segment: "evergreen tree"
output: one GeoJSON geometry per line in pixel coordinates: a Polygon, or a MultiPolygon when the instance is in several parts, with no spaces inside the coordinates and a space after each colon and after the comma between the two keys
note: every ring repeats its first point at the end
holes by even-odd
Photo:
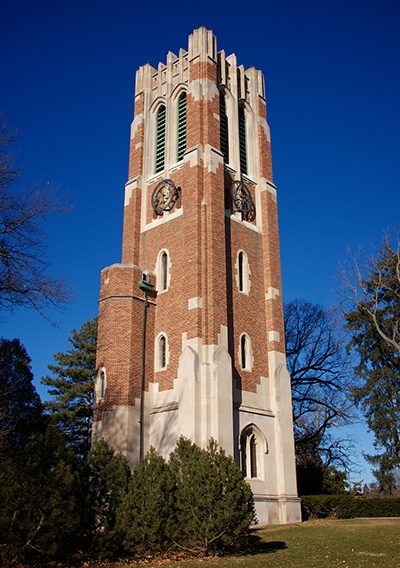
{"type": "Polygon", "coordinates": [[[349,308],[345,315],[352,338],[348,348],[357,350],[359,361],[356,372],[360,379],[360,385],[354,389],[354,397],[366,416],[369,428],[374,432],[377,454],[365,456],[376,467],[373,471],[383,491],[390,492],[394,489],[400,469],[400,264],[399,241],[397,241],[397,248],[393,248],[390,238],[386,236],[383,241],[383,247],[376,251],[376,255],[364,262],[360,261],[359,257],[353,257],[353,268],[341,272],[342,288],[340,292],[344,297],[345,306],[349,308]]]}
{"type": "Polygon", "coordinates": [[[82,491],[81,478],[76,456],[73,451],[67,448],[63,437],[50,425],[44,434],[33,437],[24,450],[5,462],[0,474],[0,529],[1,541],[0,554],[5,562],[12,563],[18,561],[47,560],[62,557],[73,552],[80,542],[85,503],[85,495],[82,491]]]}
{"type": "Polygon", "coordinates": [[[57,353],[54,358],[58,365],[48,365],[48,369],[57,377],[43,377],[41,382],[50,387],[48,391],[54,398],[44,404],[51,412],[52,419],[59,429],[66,437],[73,449],[83,458],[87,459],[91,441],[91,430],[93,407],[93,400],[96,354],[97,328],[97,317],[81,325],[79,332],[72,330],[72,337],[68,339],[74,348],[64,353],[57,353]]]}
{"type": "Polygon", "coordinates": [[[212,439],[207,450],[203,450],[182,436],[178,441],[175,449],[170,458],[170,466],[175,479],[175,495],[174,504],[176,521],[172,539],[180,547],[194,551],[208,552],[214,550],[220,550],[226,547],[239,547],[247,536],[250,525],[256,521],[252,493],[249,484],[244,481],[243,475],[232,458],[226,454],[212,439]]]}
{"type": "Polygon", "coordinates": [[[24,347],[18,339],[9,340],[1,339],[0,344],[0,462],[23,448],[26,442],[42,423],[42,414],[43,406],[32,382],[33,376],[30,365],[31,361],[24,347]]]}
{"type": "Polygon", "coordinates": [[[129,553],[155,551],[168,541],[168,537],[171,533],[174,522],[174,480],[169,467],[162,456],[158,455],[152,446],[145,457],[140,461],[140,465],[133,472],[129,484],[129,488],[118,515],[118,529],[124,536],[124,546],[129,553]]]}
{"type": "Polygon", "coordinates": [[[308,460],[303,459],[296,462],[297,484],[298,492],[300,496],[309,495],[331,495],[344,494],[348,489],[349,485],[347,481],[347,476],[346,472],[340,471],[334,467],[328,467],[320,460],[308,460]]]}
{"type": "Polygon", "coordinates": [[[110,558],[120,550],[122,545],[122,538],[121,533],[116,527],[116,517],[127,491],[130,474],[130,469],[126,458],[121,453],[117,453],[102,439],[94,442],[89,455],[89,497],[91,537],[91,550],[98,558],[110,558]]]}

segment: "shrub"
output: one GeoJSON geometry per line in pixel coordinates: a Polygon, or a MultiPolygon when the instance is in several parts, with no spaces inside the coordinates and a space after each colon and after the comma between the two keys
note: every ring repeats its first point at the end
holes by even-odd
{"type": "Polygon", "coordinates": [[[377,517],[400,516],[400,498],[368,498],[356,497],[352,495],[315,495],[302,497],[302,506],[303,520],[315,518],[325,518],[329,517],[334,518],[377,517]]]}
{"type": "Polygon", "coordinates": [[[255,520],[254,506],[250,487],[244,480],[243,475],[232,458],[227,456],[215,441],[211,440],[207,450],[203,450],[182,436],[178,441],[175,449],[170,458],[170,465],[175,481],[175,499],[174,503],[176,522],[171,538],[179,547],[193,551],[207,552],[233,546],[239,547],[247,535],[249,527],[255,520]]]}
{"type": "Polygon", "coordinates": [[[35,560],[39,558],[54,559],[73,552],[79,544],[82,530],[85,501],[77,457],[72,450],[67,448],[64,440],[52,427],[48,427],[44,434],[33,438],[16,456],[8,460],[1,471],[0,480],[0,521],[1,549],[4,559],[10,562],[35,560]]]}
{"type": "Polygon", "coordinates": [[[158,455],[152,446],[148,453],[140,462],[139,467],[135,469],[129,482],[129,486],[118,513],[117,523],[119,532],[123,535],[123,544],[128,553],[142,553],[148,550],[156,551],[167,539],[167,533],[171,530],[170,525],[173,521],[174,481],[169,467],[162,456],[158,455]]]}
{"type": "Polygon", "coordinates": [[[95,441],[89,455],[89,525],[91,529],[91,551],[101,558],[110,558],[120,550],[122,545],[122,537],[116,527],[116,520],[117,512],[127,491],[130,472],[128,461],[121,453],[117,453],[109,446],[105,439],[95,441]]]}

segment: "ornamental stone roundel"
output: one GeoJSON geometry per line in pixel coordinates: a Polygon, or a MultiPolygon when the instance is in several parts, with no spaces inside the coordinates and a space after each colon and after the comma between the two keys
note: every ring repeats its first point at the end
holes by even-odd
{"type": "Polygon", "coordinates": [[[152,194],[151,203],[154,210],[158,214],[162,214],[162,212],[171,210],[174,204],[177,193],[175,185],[173,181],[169,179],[166,179],[158,183],[152,194]]]}
{"type": "Polygon", "coordinates": [[[230,189],[235,208],[235,212],[249,213],[253,207],[253,201],[249,190],[246,186],[242,181],[236,180],[232,184],[230,189]]]}

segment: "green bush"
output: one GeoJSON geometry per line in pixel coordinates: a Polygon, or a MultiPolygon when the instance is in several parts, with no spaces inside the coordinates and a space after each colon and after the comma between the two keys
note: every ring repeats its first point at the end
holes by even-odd
{"type": "Polygon", "coordinates": [[[247,534],[250,524],[255,521],[254,508],[250,486],[245,482],[242,474],[231,457],[226,456],[223,450],[219,448],[216,442],[211,441],[207,450],[203,450],[185,438],[180,438],[168,463],[152,448],[134,471],[130,480],[128,491],[117,514],[117,531],[123,535],[123,544],[127,553],[142,554],[147,551],[154,552],[169,545],[194,552],[206,552],[220,550],[226,547],[240,546],[247,534]]]}
{"type": "Polygon", "coordinates": [[[116,516],[127,491],[130,472],[128,461],[121,453],[117,453],[109,446],[105,439],[95,441],[89,455],[89,525],[91,529],[91,552],[100,558],[110,558],[122,549],[122,537],[116,526],[116,516]]]}
{"type": "Polygon", "coordinates": [[[194,551],[208,552],[212,550],[219,550],[227,547],[240,546],[247,535],[250,525],[256,521],[251,488],[244,480],[243,475],[232,458],[227,456],[215,441],[211,440],[207,450],[203,450],[182,436],[178,441],[175,449],[170,458],[170,465],[175,481],[175,493],[174,510],[176,522],[171,538],[178,547],[194,551]]]}
{"type": "Polygon", "coordinates": [[[78,460],[74,452],[67,448],[64,440],[53,427],[48,427],[44,434],[35,437],[14,457],[8,460],[1,470],[0,481],[0,539],[2,557],[10,563],[19,561],[25,562],[40,559],[56,559],[72,553],[80,543],[82,534],[86,500],[84,494],[78,460]]]}
{"type": "Polygon", "coordinates": [[[123,536],[123,542],[125,549],[128,553],[142,553],[149,550],[154,551],[158,549],[168,540],[167,534],[171,532],[171,525],[174,521],[174,481],[169,467],[162,456],[157,455],[155,449],[151,447],[148,453],[141,461],[139,467],[134,470],[130,480],[128,490],[118,511],[117,520],[117,529],[123,536]]]}
{"type": "Polygon", "coordinates": [[[302,496],[302,508],[303,520],[318,518],[339,518],[343,519],[347,518],[364,517],[400,517],[400,498],[368,498],[356,497],[352,495],[315,495],[311,496],[302,496]]]}

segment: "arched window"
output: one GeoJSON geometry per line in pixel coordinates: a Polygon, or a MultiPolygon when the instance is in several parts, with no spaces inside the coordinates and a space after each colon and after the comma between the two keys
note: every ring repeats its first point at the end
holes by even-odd
{"type": "Polygon", "coordinates": [[[165,370],[167,367],[169,357],[168,348],[168,342],[166,334],[162,332],[156,337],[155,352],[155,370],[160,371],[165,370]]]}
{"type": "Polygon", "coordinates": [[[238,356],[241,369],[247,371],[251,371],[253,366],[253,355],[250,338],[246,333],[241,333],[239,341],[239,349],[238,356]]]}
{"type": "Polygon", "coordinates": [[[159,339],[159,368],[162,369],[166,367],[166,339],[164,335],[161,335],[159,339]]]}
{"type": "Polygon", "coordinates": [[[101,369],[100,374],[100,389],[99,387],[100,394],[100,398],[104,398],[105,386],[105,374],[104,369],[101,369]]]}
{"type": "Polygon", "coordinates": [[[246,131],[246,121],[244,109],[243,107],[239,107],[239,139],[240,161],[240,165],[241,173],[247,175],[247,154],[246,131]]]}
{"type": "Polygon", "coordinates": [[[240,292],[243,292],[244,288],[243,287],[243,251],[240,251],[238,255],[238,278],[239,282],[238,284],[238,288],[240,292]]]}
{"type": "Polygon", "coordinates": [[[157,260],[155,272],[156,272],[156,280],[157,278],[156,289],[159,294],[160,293],[167,291],[169,286],[170,278],[170,267],[171,265],[169,255],[167,250],[162,250],[158,255],[157,260]]]}
{"type": "Polygon", "coordinates": [[[220,91],[220,144],[222,155],[223,153],[225,163],[229,163],[229,155],[228,132],[228,119],[226,109],[226,105],[224,93],[220,91]]]}
{"type": "Polygon", "coordinates": [[[182,93],[179,98],[178,105],[178,124],[177,147],[177,162],[183,159],[184,152],[186,151],[186,134],[187,130],[186,107],[186,93],[182,93]]]}
{"type": "Polygon", "coordinates": [[[161,256],[161,291],[165,291],[167,288],[168,266],[168,257],[166,252],[163,252],[161,256]]]}
{"type": "Polygon", "coordinates": [[[239,250],[237,254],[237,259],[235,267],[237,271],[236,280],[238,291],[246,295],[248,295],[250,291],[250,284],[251,286],[250,277],[251,271],[250,271],[248,259],[247,254],[243,250],[239,250]]]}
{"type": "Polygon", "coordinates": [[[240,438],[241,466],[243,474],[246,478],[263,478],[264,473],[263,462],[263,454],[268,452],[267,443],[265,437],[258,428],[258,427],[253,424],[246,427],[243,431],[240,438]]]}
{"type": "Polygon", "coordinates": [[[257,441],[255,435],[253,434],[250,439],[250,471],[252,479],[257,477],[257,441]]]}
{"type": "Polygon", "coordinates": [[[166,107],[163,105],[161,105],[157,113],[156,122],[156,148],[155,169],[155,173],[163,170],[165,161],[165,138],[166,116],[166,107]]]}
{"type": "Polygon", "coordinates": [[[247,348],[246,341],[246,336],[244,333],[241,337],[241,347],[240,345],[241,351],[241,365],[242,369],[246,369],[247,348]]]}
{"type": "Polygon", "coordinates": [[[104,367],[102,367],[98,370],[95,384],[96,398],[98,402],[100,402],[104,400],[105,392],[107,385],[106,372],[104,367]]]}

